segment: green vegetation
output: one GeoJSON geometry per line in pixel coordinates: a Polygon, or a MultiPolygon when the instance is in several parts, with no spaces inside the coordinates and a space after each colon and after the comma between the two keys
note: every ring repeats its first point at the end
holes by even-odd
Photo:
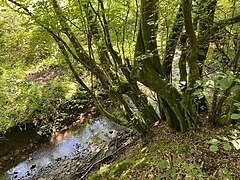
{"type": "MultiPolygon", "coordinates": [[[[197,132],[191,135],[190,134],[186,135],[175,135],[175,140],[171,141],[172,135],[168,132],[162,133],[162,137],[153,138],[153,140],[144,148],[137,146],[123,155],[115,162],[103,165],[98,171],[90,173],[88,180],[106,179],[161,179],[186,179],[184,180],[193,179],[235,179],[239,175],[238,168],[239,158],[235,159],[239,154],[237,147],[232,144],[226,144],[226,138],[222,136],[229,132],[230,137],[234,131],[234,138],[238,140],[240,136],[238,126],[234,128],[227,128],[222,132],[223,129],[219,129],[215,132],[211,132],[207,129],[201,132],[197,132]],[[211,150],[213,149],[211,144],[216,144],[220,147],[219,151],[211,150]],[[232,161],[225,161],[224,158],[227,154],[229,158],[232,154],[231,160],[236,161],[231,165],[232,161]],[[215,137],[219,136],[222,140],[213,139],[209,140],[211,137],[215,137]],[[189,135],[193,140],[189,142],[189,135]],[[212,164],[215,161],[219,165],[212,164]],[[222,163],[223,160],[227,164],[222,163]],[[205,137],[207,133],[208,137],[205,137]]],[[[161,126],[164,130],[167,127],[161,126]]]]}
{"type": "Polygon", "coordinates": [[[216,152],[218,151],[218,147],[220,146],[224,149],[222,150],[228,151],[232,149],[232,146],[235,148],[235,149],[239,150],[240,148],[240,146],[239,139],[238,139],[240,135],[240,126],[238,126],[238,129],[230,130],[230,134],[227,137],[223,136],[218,136],[218,138],[216,139],[211,139],[209,142],[210,145],[209,150],[212,152],[216,152]],[[231,143],[232,145],[231,147],[231,143]]]}
{"type": "Polygon", "coordinates": [[[27,20],[21,17],[18,18],[17,14],[13,11],[6,12],[3,8],[1,14],[1,57],[0,62],[1,66],[0,83],[0,132],[3,133],[7,131],[10,127],[17,126],[26,123],[34,123],[38,125],[40,134],[48,134],[55,128],[60,128],[67,116],[72,106],[76,106],[80,110],[92,103],[91,98],[87,95],[85,91],[78,87],[75,81],[69,76],[69,72],[59,53],[52,49],[56,48],[50,36],[40,28],[28,23],[27,20]]]}
{"type": "MultiPolygon", "coordinates": [[[[163,1],[153,0],[120,1],[100,0],[73,0],[69,1],[57,0],[2,0],[0,8],[0,138],[4,139],[4,134],[13,127],[28,123],[36,125],[39,134],[46,135],[76,121],[80,114],[92,105],[97,108],[98,113],[119,124],[129,127],[134,130],[145,140],[147,135],[156,123],[166,123],[172,130],[183,133],[210,125],[214,127],[239,123],[240,111],[240,1],[234,0],[181,0],[177,1],[167,0],[163,1]]],[[[109,177],[115,177],[125,178],[134,170],[141,167],[150,168],[151,172],[156,171],[160,174],[157,178],[173,178],[181,177],[181,173],[185,174],[186,179],[196,178],[201,179],[207,176],[199,164],[191,163],[177,156],[193,147],[185,142],[183,145],[177,144],[158,144],[143,152],[139,152],[142,156],[132,157],[133,162],[126,160],[117,164],[105,167],[102,171],[109,171],[109,177]],[[173,155],[171,160],[164,158],[160,160],[156,158],[158,151],[163,151],[167,146],[173,155]]],[[[226,135],[209,139],[207,148],[211,153],[228,152],[239,146],[239,130],[235,129],[231,135],[226,135]]],[[[223,167],[219,172],[221,177],[228,177],[230,169],[223,167]]],[[[101,177],[101,172],[92,176],[101,177]]]]}
{"type": "MultiPolygon", "coordinates": [[[[228,124],[239,118],[238,110],[235,104],[239,102],[239,36],[238,29],[240,20],[239,13],[239,2],[223,0],[222,1],[210,0],[191,1],[185,0],[178,2],[167,1],[160,3],[156,0],[133,2],[128,1],[123,3],[117,1],[110,3],[99,1],[77,1],[65,2],[53,0],[49,1],[44,0],[19,2],[14,0],[6,0],[1,10],[2,16],[14,22],[8,27],[8,21],[2,19],[1,41],[3,58],[1,62],[11,68],[18,68],[28,65],[36,65],[47,59],[52,62],[56,60],[59,64],[64,63],[77,82],[89,95],[101,114],[111,120],[134,129],[144,136],[152,125],[160,119],[166,120],[171,128],[184,132],[205,121],[204,117],[208,113],[208,122],[215,124],[228,124]],[[119,113],[119,116],[113,116],[105,107],[95,92],[96,84],[107,94],[110,102],[119,113]],[[160,114],[153,107],[148,101],[149,92],[155,96],[160,114]],[[139,112],[134,111],[126,101],[126,95],[130,98],[139,112]],[[179,76],[175,73],[174,64],[178,63],[179,76]],[[142,89],[140,84],[149,89],[147,94],[142,89]],[[13,9],[10,17],[6,13],[8,9],[13,9]],[[179,51],[179,57],[175,61],[174,56],[179,51]],[[12,62],[5,63],[7,59],[12,62]],[[173,82],[174,77],[178,82],[173,82]]],[[[63,94],[69,90],[63,88],[63,94]]],[[[52,93],[47,91],[42,94],[52,93]]],[[[6,68],[0,71],[8,71],[6,68]]],[[[7,101],[3,99],[3,103],[7,101]]]]}

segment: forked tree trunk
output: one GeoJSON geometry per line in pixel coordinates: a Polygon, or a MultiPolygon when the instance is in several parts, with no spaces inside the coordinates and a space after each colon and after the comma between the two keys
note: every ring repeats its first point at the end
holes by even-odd
{"type": "Polygon", "coordinates": [[[148,87],[152,90],[157,93],[160,98],[160,102],[161,108],[163,112],[170,127],[183,132],[194,125],[197,120],[197,115],[191,103],[186,99],[190,97],[184,96],[184,97],[180,94],[176,88],[169,84],[168,79],[160,62],[158,54],[156,39],[157,29],[157,25],[156,23],[158,14],[156,5],[158,1],[154,0],[142,0],[141,22],[139,29],[135,52],[135,69],[137,69],[136,74],[135,74],[139,81],[148,87]]]}

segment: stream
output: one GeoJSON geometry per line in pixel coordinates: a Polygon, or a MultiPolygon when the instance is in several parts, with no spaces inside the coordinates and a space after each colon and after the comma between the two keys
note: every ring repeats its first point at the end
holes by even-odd
{"type": "Polygon", "coordinates": [[[125,127],[119,125],[115,123],[109,121],[103,117],[98,117],[93,123],[88,125],[81,132],[75,131],[69,131],[67,136],[65,136],[53,143],[49,143],[43,146],[33,153],[28,155],[27,159],[21,162],[6,172],[4,179],[9,180],[31,179],[35,179],[42,180],[47,178],[48,180],[53,179],[72,179],[74,173],[82,167],[84,167],[84,162],[87,162],[103,150],[106,151],[109,149],[109,143],[115,139],[124,136],[128,135],[129,138],[133,132],[125,127]]]}

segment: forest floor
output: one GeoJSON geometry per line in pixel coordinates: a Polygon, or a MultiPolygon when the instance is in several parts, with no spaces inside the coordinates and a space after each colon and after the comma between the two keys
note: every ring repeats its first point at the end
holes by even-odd
{"type": "Polygon", "coordinates": [[[215,128],[211,127],[202,127],[193,131],[190,131],[184,134],[180,134],[173,131],[167,127],[166,123],[161,123],[153,127],[146,138],[148,144],[139,143],[129,148],[117,158],[116,162],[102,164],[101,168],[96,172],[92,172],[88,178],[89,180],[98,179],[147,179],[198,179],[239,179],[240,175],[240,149],[240,124],[238,124],[215,128]]]}
{"type": "Polygon", "coordinates": [[[85,159],[77,158],[73,159],[67,158],[58,159],[50,166],[43,169],[31,179],[35,179],[42,180],[47,179],[51,180],[68,179],[87,179],[91,180],[122,179],[139,179],[143,180],[160,179],[191,179],[239,179],[240,175],[239,168],[240,170],[240,123],[222,127],[214,128],[209,126],[200,128],[184,133],[177,133],[170,129],[165,122],[154,124],[144,141],[143,141],[132,132],[123,131],[114,139],[102,149],[92,156],[85,159]]]}
{"type": "MultiPolygon", "coordinates": [[[[86,161],[81,163],[78,159],[70,160],[62,159],[56,162],[50,167],[40,172],[39,176],[32,178],[40,180],[47,179],[86,179],[95,180],[104,179],[144,179],[148,180],[155,179],[232,179],[239,179],[240,175],[240,123],[222,127],[214,127],[208,126],[195,129],[183,134],[172,131],[164,121],[153,126],[143,142],[135,136],[123,133],[104,149],[86,161]]],[[[55,77],[61,75],[61,68],[57,66],[50,66],[37,73],[31,73],[26,76],[31,80],[45,84],[55,77]]],[[[10,161],[8,156],[5,162],[10,161]]],[[[15,159],[12,155],[10,160],[15,159]]],[[[36,149],[35,145],[32,145],[34,149],[36,149]]],[[[7,164],[2,163],[3,167],[7,164]]],[[[22,156],[24,160],[26,155],[22,156]]]]}

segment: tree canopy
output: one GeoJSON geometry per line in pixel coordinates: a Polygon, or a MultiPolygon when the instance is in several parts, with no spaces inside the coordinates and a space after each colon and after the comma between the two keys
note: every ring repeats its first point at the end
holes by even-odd
{"type": "MultiPolygon", "coordinates": [[[[17,12],[20,18],[24,18],[26,24],[31,24],[28,29],[23,31],[31,31],[33,40],[30,45],[31,49],[24,55],[26,60],[31,59],[33,54],[39,53],[36,59],[46,58],[51,52],[49,47],[56,45],[57,49],[51,51],[61,51],[63,57],[76,80],[90,95],[101,114],[113,121],[133,128],[144,136],[149,128],[157,121],[166,121],[170,127],[178,131],[183,132],[207,121],[211,123],[228,123],[239,118],[239,109],[240,93],[239,89],[240,55],[239,27],[240,17],[240,3],[236,0],[197,0],[167,1],[148,0],[134,1],[86,0],[82,1],[78,0],[67,1],[57,0],[36,0],[32,1],[24,0],[5,0],[4,9],[11,9],[17,12]],[[92,82],[98,83],[103,90],[107,93],[111,102],[118,111],[118,115],[111,113],[103,106],[96,93],[96,89],[86,82],[85,77],[90,75],[92,76],[92,82]],[[86,76],[81,75],[77,66],[81,66],[81,71],[87,71],[86,76]],[[150,103],[150,99],[154,99],[154,103],[150,103]]],[[[12,51],[14,47],[7,46],[7,51],[12,51]]],[[[0,26],[4,27],[5,22],[1,19],[0,26]]],[[[23,44],[16,48],[24,48],[23,44]]],[[[16,55],[8,52],[9,55],[16,55]]],[[[0,43],[2,38],[0,33],[0,43]]]]}

